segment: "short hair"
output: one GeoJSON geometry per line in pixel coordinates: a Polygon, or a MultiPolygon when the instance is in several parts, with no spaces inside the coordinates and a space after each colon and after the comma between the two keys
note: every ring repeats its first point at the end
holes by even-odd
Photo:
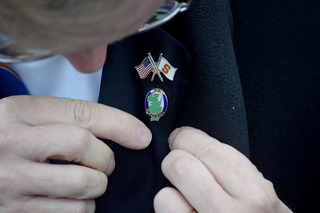
{"type": "Polygon", "coordinates": [[[88,47],[102,42],[111,43],[124,37],[129,33],[134,33],[137,23],[141,24],[147,21],[149,17],[164,0],[6,0],[1,2],[0,7],[0,31],[17,43],[15,44],[24,47],[22,48],[47,49],[57,51],[67,51],[71,49],[88,47]],[[130,18],[135,13],[135,19],[130,18]]]}

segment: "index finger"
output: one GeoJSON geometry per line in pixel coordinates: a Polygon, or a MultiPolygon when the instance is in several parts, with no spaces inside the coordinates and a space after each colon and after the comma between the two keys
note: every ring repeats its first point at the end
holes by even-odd
{"type": "Polygon", "coordinates": [[[174,131],[169,138],[170,145],[172,150],[183,150],[193,155],[203,163],[226,192],[235,197],[245,196],[244,192],[255,190],[255,185],[264,184],[266,180],[262,176],[260,172],[256,168],[247,158],[238,151],[230,146],[222,143],[199,130],[189,127],[184,127],[174,131]]]}
{"type": "Polygon", "coordinates": [[[76,100],[63,98],[45,97],[19,96],[14,96],[0,100],[2,105],[6,104],[6,109],[11,115],[15,115],[20,121],[26,124],[34,126],[50,124],[70,124],[83,127],[87,129],[97,137],[112,140],[127,148],[138,149],[144,148],[149,145],[151,138],[151,132],[143,123],[133,116],[127,113],[114,108],[99,104],[81,100],[76,100]]]}

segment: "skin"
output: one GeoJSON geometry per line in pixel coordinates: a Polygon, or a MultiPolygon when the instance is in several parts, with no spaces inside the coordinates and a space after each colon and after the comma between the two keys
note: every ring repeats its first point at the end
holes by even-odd
{"type": "Polygon", "coordinates": [[[77,52],[67,53],[63,54],[74,67],[76,69],[80,72],[85,73],[92,73],[98,71],[104,64],[106,59],[107,51],[107,44],[103,44],[92,48],[88,48],[77,52]]]}
{"type": "MultiPolygon", "coordinates": [[[[125,147],[132,149],[145,149],[151,141],[151,132],[141,121],[126,113],[110,107],[90,102],[68,99],[44,97],[17,96],[0,99],[0,112],[1,116],[0,125],[0,212],[30,212],[63,213],[94,212],[95,208],[94,200],[105,192],[108,182],[107,176],[111,174],[116,164],[114,158],[112,150],[97,138],[109,139],[125,147]],[[73,162],[77,164],[49,164],[52,159],[73,162]]],[[[248,159],[235,149],[218,141],[199,130],[189,127],[184,127],[174,131],[169,138],[171,151],[163,161],[162,166],[162,172],[176,188],[164,188],[156,196],[154,200],[155,211],[161,213],[196,212],[263,212],[278,213],[291,212],[278,198],[272,186],[248,159]]],[[[79,72],[90,73],[97,71],[104,64],[107,48],[106,43],[94,47],[63,54],[79,72]]],[[[127,32],[120,32],[121,35],[129,34],[131,30],[127,32]]],[[[139,27],[141,23],[136,23],[135,29],[139,27]]]]}
{"type": "MultiPolygon", "coordinates": [[[[95,211],[95,204],[94,199],[100,196],[105,192],[108,182],[108,177],[114,169],[115,165],[114,155],[111,149],[97,138],[109,139],[129,149],[145,149],[149,144],[152,137],[150,130],[138,119],[122,111],[100,104],[77,100],[47,97],[16,96],[0,99],[0,193],[0,212],[4,213],[15,212],[32,213],[36,212],[55,213],[91,213],[95,211]],[[71,164],[52,164],[52,162],[69,161],[71,164]]],[[[68,51],[64,55],[79,72],[91,73],[96,71],[104,65],[107,47],[106,43],[93,47],[75,51],[68,51]]],[[[141,0],[147,2],[141,7],[149,7],[135,13],[129,11],[131,19],[117,23],[123,26],[122,31],[117,33],[118,39],[132,33],[141,26],[161,4],[162,0],[153,1],[141,0]],[[150,4],[154,4],[151,8],[150,4]]]]}
{"type": "Polygon", "coordinates": [[[97,137],[111,140],[125,147],[132,149],[142,149],[148,146],[151,140],[151,134],[148,128],[140,121],[134,117],[124,112],[104,105],[83,101],[67,99],[46,97],[18,96],[0,99],[0,112],[2,116],[0,127],[1,134],[0,141],[0,189],[1,193],[0,200],[0,212],[94,212],[95,207],[93,199],[103,194],[107,186],[107,176],[111,174],[115,166],[113,152],[101,141],[97,137]],[[78,164],[49,164],[50,159],[70,161],[78,164]]]}
{"type": "Polygon", "coordinates": [[[164,188],[157,194],[154,201],[155,211],[158,213],[166,213],[191,212],[195,210],[198,212],[211,212],[218,213],[222,212],[245,213],[273,213],[280,212],[287,213],[291,212],[278,198],[270,181],[266,180],[253,164],[243,155],[233,148],[220,142],[201,131],[190,127],[184,127],[175,130],[169,137],[169,143],[172,151],[167,155],[162,164],[162,170],[164,174],[177,189],[171,188],[164,188]]]}

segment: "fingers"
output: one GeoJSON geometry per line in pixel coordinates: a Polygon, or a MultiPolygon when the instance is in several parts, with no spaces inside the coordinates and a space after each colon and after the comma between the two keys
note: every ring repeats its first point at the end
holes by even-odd
{"type": "Polygon", "coordinates": [[[140,121],[131,115],[111,107],[100,104],[79,100],[66,99],[62,98],[44,97],[17,96],[1,99],[0,112],[15,117],[24,123],[32,126],[36,126],[50,124],[69,124],[83,127],[83,128],[87,129],[97,137],[111,140],[116,142],[125,147],[135,149],[142,149],[149,145],[151,138],[151,133],[147,127],[140,121]]]}
{"type": "Polygon", "coordinates": [[[65,207],[70,205],[77,200],[75,209],[65,211],[66,212],[93,212],[94,208],[88,206],[83,200],[90,200],[98,197],[105,192],[108,180],[105,174],[110,175],[114,168],[114,161],[113,152],[102,142],[95,137],[100,137],[112,140],[128,148],[139,149],[146,147],[151,142],[151,133],[140,121],[128,114],[112,108],[97,104],[81,101],[67,99],[23,96],[0,99],[0,112],[2,116],[0,124],[0,138],[2,168],[8,171],[0,188],[8,189],[5,196],[13,202],[20,202],[21,206],[30,205],[23,208],[23,212],[35,212],[50,212],[50,208],[59,210],[53,212],[64,212],[65,207]],[[81,165],[55,165],[47,163],[49,159],[62,160],[75,162],[81,165]],[[41,202],[31,199],[39,205],[31,205],[32,202],[26,203],[30,197],[39,198],[39,196],[48,197],[41,202]],[[58,201],[63,201],[51,206],[47,204],[51,199],[58,201]],[[59,200],[56,198],[64,198],[59,200]]]}
{"type": "Polygon", "coordinates": [[[246,192],[252,193],[254,190],[257,193],[262,193],[260,190],[262,184],[269,188],[271,183],[263,178],[261,174],[251,162],[242,154],[233,148],[216,140],[205,133],[199,130],[188,127],[183,127],[173,132],[169,139],[170,145],[173,150],[179,149],[187,152],[194,156],[202,162],[214,177],[219,184],[224,188],[224,190],[234,197],[243,197],[246,192]]]}
{"type": "Polygon", "coordinates": [[[229,195],[228,195],[215,179],[204,165],[192,155],[184,151],[180,150],[174,150],[168,154],[162,163],[162,170],[164,174],[168,179],[183,195],[196,210],[200,212],[222,212],[221,203],[232,200],[229,195]]]}
{"type": "Polygon", "coordinates": [[[19,211],[20,212],[33,212],[60,213],[94,213],[95,209],[95,204],[94,200],[84,200],[62,199],[54,199],[46,197],[42,197],[38,196],[30,199],[27,203],[23,205],[23,210],[19,211]]]}
{"type": "Polygon", "coordinates": [[[179,191],[173,188],[168,187],[163,189],[156,195],[156,196],[154,200],[154,208],[156,213],[188,213],[192,212],[193,208],[192,207],[179,191]]]}
{"type": "Polygon", "coordinates": [[[250,161],[243,155],[235,149],[212,138],[203,132],[189,127],[185,127],[176,130],[172,133],[169,139],[170,147],[173,151],[164,159],[162,166],[163,173],[170,181],[182,194],[189,203],[199,212],[270,212],[291,212],[278,198],[270,181],[264,179],[262,175],[250,161]]]}
{"type": "Polygon", "coordinates": [[[20,165],[18,178],[24,177],[22,178],[24,179],[15,181],[18,186],[14,186],[20,189],[22,195],[29,196],[37,196],[41,195],[56,198],[88,199],[93,199],[102,195],[106,189],[108,180],[105,174],[86,167],[74,165],[57,165],[38,163],[39,164],[32,163],[20,165]]]}
{"type": "MultiPolygon", "coordinates": [[[[19,155],[25,158],[33,161],[44,162],[49,159],[70,161],[68,162],[74,162],[93,168],[110,175],[114,169],[115,166],[114,155],[110,148],[91,134],[90,132],[81,127],[62,124],[54,124],[56,125],[35,126],[24,128],[20,131],[20,134],[24,135],[22,142],[18,140],[16,145],[14,147],[19,155]],[[35,134],[38,137],[34,137],[35,134]]],[[[11,134],[14,135],[15,131],[11,134]]]]}

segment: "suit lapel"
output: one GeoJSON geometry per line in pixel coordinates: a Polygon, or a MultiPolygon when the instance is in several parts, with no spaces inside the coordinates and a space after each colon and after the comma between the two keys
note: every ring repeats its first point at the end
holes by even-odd
{"type": "MultiPolygon", "coordinates": [[[[169,153],[169,148],[167,139],[175,127],[176,118],[182,105],[189,83],[192,64],[192,59],[190,54],[182,45],[161,29],[157,29],[144,34],[130,37],[120,42],[108,47],[108,57],[103,72],[99,102],[119,109],[127,112],[133,115],[145,123],[150,129],[153,135],[153,139],[150,145],[146,150],[138,151],[129,150],[109,141],[105,141],[115,153],[117,166],[116,169],[110,178],[110,182],[107,193],[97,201],[102,200],[97,207],[102,209],[111,208],[119,208],[119,206],[126,206],[123,202],[131,202],[133,194],[127,193],[128,187],[137,187],[144,188],[146,183],[151,183],[150,188],[143,190],[136,190],[134,197],[140,200],[136,205],[149,205],[147,206],[141,206],[136,209],[152,209],[152,201],[154,196],[163,186],[166,181],[161,171],[160,167],[162,159],[169,153]],[[140,79],[135,67],[139,65],[149,52],[156,62],[161,52],[172,66],[178,68],[173,82],[162,75],[164,81],[162,83],[156,75],[153,82],[151,82],[152,73],[145,79],[140,79]],[[158,122],[150,121],[150,116],[146,114],[145,103],[145,98],[148,92],[155,88],[160,88],[166,93],[168,101],[168,108],[165,114],[158,122]],[[106,202],[106,200],[112,200],[112,202],[106,202]]],[[[118,212],[127,212],[124,209],[118,212]]]]}
{"type": "Polygon", "coordinates": [[[186,46],[190,51],[193,57],[193,68],[190,85],[188,89],[188,95],[185,100],[180,116],[177,120],[177,126],[189,125],[203,130],[217,139],[234,147],[249,157],[249,147],[246,114],[240,79],[238,71],[233,47],[232,34],[233,22],[229,2],[216,0],[198,0],[193,2],[189,10],[168,23],[165,27],[167,31],[186,46]]]}

